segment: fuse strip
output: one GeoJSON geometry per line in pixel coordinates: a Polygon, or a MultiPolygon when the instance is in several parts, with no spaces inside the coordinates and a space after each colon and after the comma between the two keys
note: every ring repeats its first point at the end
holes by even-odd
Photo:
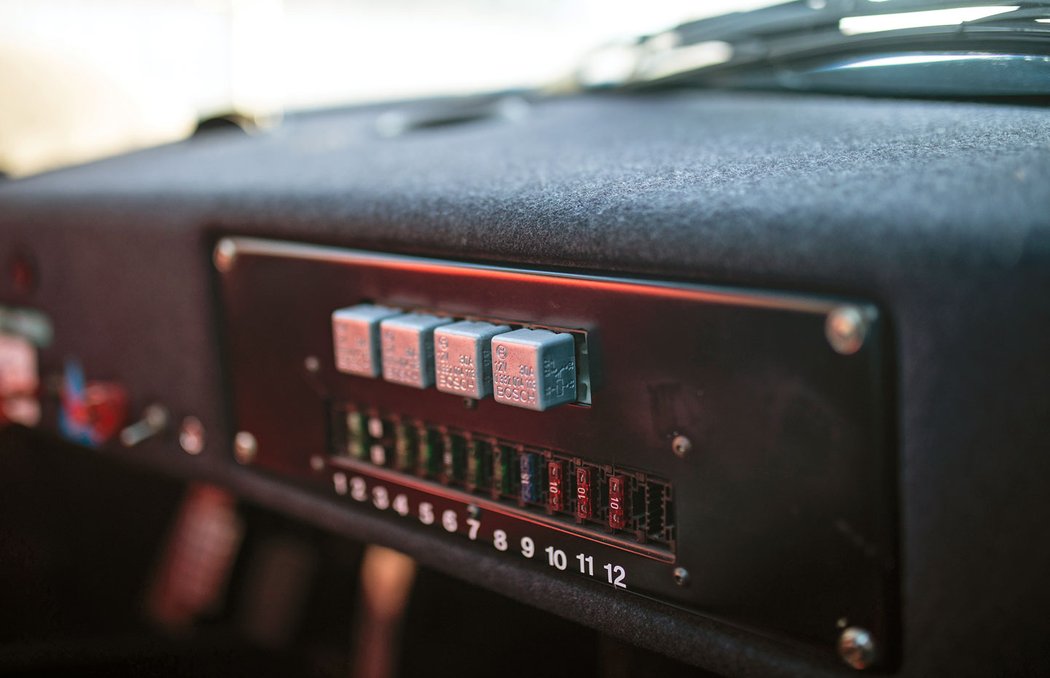
{"type": "Polygon", "coordinates": [[[675,552],[674,500],[672,483],[639,470],[590,461],[583,457],[553,450],[538,448],[481,434],[444,427],[351,404],[341,404],[332,409],[331,454],[466,491],[503,504],[552,517],[578,527],[633,540],[638,543],[659,545],[675,552]]]}

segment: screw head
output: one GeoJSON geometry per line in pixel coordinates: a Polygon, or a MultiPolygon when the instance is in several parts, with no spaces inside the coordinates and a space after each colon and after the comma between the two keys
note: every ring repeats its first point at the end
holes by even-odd
{"type": "Polygon", "coordinates": [[[868,328],[868,322],[862,310],[854,306],[842,306],[832,310],[828,315],[825,322],[825,333],[827,341],[836,352],[842,355],[852,355],[861,349],[867,336],[868,328]]]}
{"type": "Polygon", "coordinates": [[[304,360],[304,367],[307,372],[313,373],[317,373],[320,369],[320,360],[316,356],[310,355],[312,356],[307,356],[304,360]]]}
{"type": "Polygon", "coordinates": [[[246,431],[241,431],[236,434],[234,441],[234,450],[235,458],[239,463],[247,465],[253,462],[257,452],[257,442],[254,436],[250,433],[246,431]]]}
{"type": "Polygon", "coordinates": [[[224,238],[218,242],[213,253],[213,262],[217,270],[223,274],[231,270],[235,262],[237,255],[237,250],[236,245],[232,239],[224,238]]]}
{"type": "Polygon", "coordinates": [[[205,444],[205,430],[201,421],[197,417],[189,416],[183,419],[179,433],[179,443],[181,448],[187,453],[194,456],[199,454],[203,451],[205,444]]]}
{"type": "Polygon", "coordinates": [[[868,668],[873,665],[877,657],[877,649],[873,636],[866,629],[859,627],[848,627],[842,631],[839,637],[837,648],[840,657],[852,668],[860,670],[868,668]]]}
{"type": "Polygon", "coordinates": [[[692,450],[692,444],[690,439],[683,435],[676,435],[672,440],[671,444],[672,450],[677,457],[684,457],[692,450]]]}
{"type": "Polygon", "coordinates": [[[683,587],[688,586],[690,582],[690,576],[688,571],[682,567],[676,567],[673,572],[674,581],[678,586],[683,587]]]}
{"type": "Polygon", "coordinates": [[[313,471],[318,472],[324,470],[325,466],[325,462],[323,457],[318,455],[313,455],[310,459],[310,466],[313,471]]]}

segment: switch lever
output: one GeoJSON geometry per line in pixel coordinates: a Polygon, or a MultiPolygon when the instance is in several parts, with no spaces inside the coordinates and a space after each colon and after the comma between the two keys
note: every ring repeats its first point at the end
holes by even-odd
{"type": "Polygon", "coordinates": [[[162,405],[154,403],[146,407],[140,420],[124,428],[120,434],[120,441],[126,447],[133,447],[161,433],[167,428],[170,418],[168,410],[162,405]]]}

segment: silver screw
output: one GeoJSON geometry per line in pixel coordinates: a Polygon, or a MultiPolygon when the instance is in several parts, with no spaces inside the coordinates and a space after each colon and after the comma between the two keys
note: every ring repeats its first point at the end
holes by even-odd
{"type": "Polygon", "coordinates": [[[852,668],[860,670],[868,668],[874,664],[877,656],[875,641],[869,631],[860,627],[847,627],[840,635],[837,646],[840,657],[852,668]]]}
{"type": "Polygon", "coordinates": [[[179,436],[179,443],[181,448],[187,453],[191,455],[198,455],[203,451],[205,444],[205,430],[201,421],[197,417],[189,416],[183,419],[180,429],[179,436]]]}
{"type": "Polygon", "coordinates": [[[234,442],[234,448],[235,458],[239,463],[247,465],[253,462],[257,452],[257,442],[254,436],[250,433],[246,431],[241,431],[236,434],[234,442]]]}
{"type": "Polygon", "coordinates": [[[467,510],[468,516],[474,519],[478,519],[481,514],[481,509],[476,505],[470,504],[472,505],[468,505],[467,510]]]}
{"type": "Polygon", "coordinates": [[[312,355],[305,358],[304,363],[304,367],[308,372],[313,373],[317,373],[320,369],[320,363],[319,359],[315,356],[312,355]]]}
{"type": "Polygon", "coordinates": [[[683,587],[688,586],[690,582],[690,576],[687,570],[682,567],[676,567],[673,572],[674,581],[678,586],[683,587]]]}
{"type": "Polygon", "coordinates": [[[832,348],[838,353],[844,355],[851,355],[860,350],[866,338],[868,329],[868,322],[862,310],[854,306],[842,306],[832,310],[827,316],[825,324],[825,335],[832,348]]]}
{"type": "Polygon", "coordinates": [[[126,447],[133,447],[161,433],[167,427],[169,419],[168,409],[159,404],[152,404],[144,409],[142,419],[124,428],[120,434],[120,441],[126,447]]]}
{"type": "Polygon", "coordinates": [[[324,458],[318,455],[313,455],[310,459],[310,466],[312,470],[317,471],[322,471],[325,467],[325,463],[324,458]]]}
{"type": "Polygon", "coordinates": [[[216,268],[219,272],[225,273],[231,270],[235,262],[237,255],[237,250],[235,242],[228,238],[223,238],[216,246],[213,255],[213,261],[216,268]]]}
{"type": "Polygon", "coordinates": [[[677,457],[684,457],[692,450],[692,444],[690,439],[683,435],[676,435],[672,440],[671,444],[672,450],[677,457]]]}

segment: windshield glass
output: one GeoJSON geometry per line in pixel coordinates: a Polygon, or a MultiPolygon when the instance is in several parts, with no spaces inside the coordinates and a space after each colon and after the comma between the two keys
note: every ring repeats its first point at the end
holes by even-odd
{"type": "Polygon", "coordinates": [[[641,3],[585,0],[155,0],[0,0],[0,171],[15,176],[187,135],[201,119],[232,113],[271,117],[282,112],[359,102],[534,87],[565,77],[586,52],[601,44],[667,28],[685,20],[773,3],[752,0],[649,0],[641,3]]]}
{"type": "MultiPolygon", "coordinates": [[[[201,120],[234,114],[254,124],[273,124],[286,112],[362,102],[511,90],[570,91],[581,88],[651,82],[684,76],[694,85],[835,89],[843,74],[867,76],[869,91],[878,92],[881,71],[837,70],[830,77],[792,70],[721,74],[717,68],[776,64],[842,49],[842,38],[884,49],[862,66],[897,55],[903,47],[883,41],[884,33],[908,33],[932,24],[951,34],[959,24],[1019,15],[1019,7],[996,3],[895,0],[813,0],[783,3],[760,0],[654,0],[623,2],[600,0],[147,0],[0,0],[0,173],[18,176],[188,136],[201,120]]],[[[1050,20],[1029,16],[1030,25],[1050,32],[1050,20]]],[[[927,81],[944,81],[939,71],[919,83],[916,91],[928,91],[927,81]]],[[[960,56],[949,67],[978,70],[960,56]]]]}

